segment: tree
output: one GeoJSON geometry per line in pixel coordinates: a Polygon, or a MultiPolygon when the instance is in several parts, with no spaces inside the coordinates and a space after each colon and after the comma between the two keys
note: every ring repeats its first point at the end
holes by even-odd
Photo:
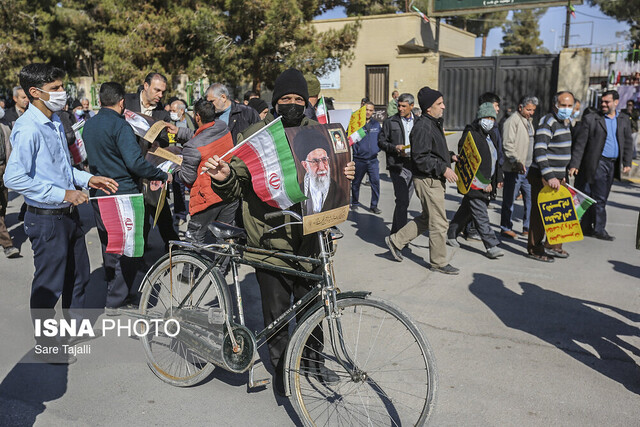
{"type": "Polygon", "coordinates": [[[500,27],[505,22],[508,12],[509,11],[500,11],[494,12],[470,15],[460,15],[446,18],[446,22],[457,27],[474,34],[478,37],[482,37],[482,49],[481,56],[485,56],[487,39],[489,33],[493,28],[500,27]]]}
{"type": "Polygon", "coordinates": [[[547,49],[542,47],[543,43],[541,39],[538,24],[539,19],[547,12],[545,7],[540,9],[527,9],[514,11],[512,19],[503,25],[504,36],[501,45],[503,55],[533,55],[537,54],[548,53],[547,49]]]}
{"type": "Polygon", "coordinates": [[[348,16],[362,16],[395,13],[405,10],[405,2],[402,0],[375,0],[371,1],[365,0],[358,0],[348,1],[349,0],[341,2],[345,9],[348,16]]]}
{"type": "MultiPolygon", "coordinates": [[[[276,2],[269,0],[221,0],[213,3],[218,7],[219,13],[226,15],[227,19],[219,19],[220,25],[219,31],[212,31],[199,34],[206,47],[204,49],[210,62],[212,72],[221,76],[234,85],[247,78],[252,82],[253,89],[259,91],[263,83],[271,87],[276,77],[285,69],[293,66],[304,72],[315,71],[322,73],[335,68],[340,64],[348,65],[353,58],[353,53],[349,50],[356,44],[359,22],[350,24],[339,30],[332,30],[319,34],[311,24],[311,20],[327,7],[325,3],[309,0],[304,1],[284,0],[276,2]]],[[[207,25],[207,19],[203,20],[199,19],[199,25],[207,25]]]]}
{"type": "Polygon", "coordinates": [[[590,4],[599,6],[602,12],[607,15],[612,17],[621,22],[626,22],[630,27],[629,35],[632,47],[640,45],[640,0],[610,1],[612,0],[589,0],[590,4]]]}
{"type": "Polygon", "coordinates": [[[3,0],[0,4],[0,17],[4,18],[5,28],[0,35],[0,84],[9,87],[15,85],[17,72],[29,61],[47,61],[64,69],[71,76],[92,75],[96,81],[114,80],[125,84],[128,90],[135,90],[149,71],[153,70],[174,78],[183,72],[197,78],[206,74],[211,80],[224,82],[233,87],[249,80],[257,90],[264,83],[270,86],[280,72],[291,66],[321,74],[341,64],[348,65],[353,58],[351,48],[355,45],[359,23],[348,25],[344,28],[319,34],[310,23],[314,17],[340,3],[336,0],[279,0],[185,0],[178,2],[163,0],[85,0],[79,3],[72,0],[49,1],[43,0],[3,0]]]}

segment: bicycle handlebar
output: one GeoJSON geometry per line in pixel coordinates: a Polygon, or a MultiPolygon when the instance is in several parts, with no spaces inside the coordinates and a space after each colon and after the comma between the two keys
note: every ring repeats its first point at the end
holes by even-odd
{"type": "Polygon", "coordinates": [[[287,215],[287,214],[291,216],[298,221],[302,222],[302,217],[298,213],[288,210],[284,210],[280,211],[267,213],[263,216],[266,220],[273,219],[282,216],[287,215]]]}

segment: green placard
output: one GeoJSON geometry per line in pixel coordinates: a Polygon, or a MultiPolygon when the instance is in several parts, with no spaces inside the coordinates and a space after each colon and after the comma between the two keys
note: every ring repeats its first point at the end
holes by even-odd
{"type": "MultiPolygon", "coordinates": [[[[490,12],[499,9],[518,9],[542,7],[565,6],[568,4],[568,0],[432,0],[431,5],[430,16],[447,16],[458,15],[462,13],[479,13],[490,12]]],[[[570,4],[575,5],[582,4],[582,0],[572,0],[570,4]]]]}

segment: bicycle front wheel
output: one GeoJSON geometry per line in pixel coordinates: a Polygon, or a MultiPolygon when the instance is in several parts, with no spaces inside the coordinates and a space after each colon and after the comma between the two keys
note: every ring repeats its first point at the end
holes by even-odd
{"type": "MultiPolygon", "coordinates": [[[[174,251],[170,262],[168,254],[160,259],[151,269],[147,275],[140,300],[140,312],[151,320],[158,319],[166,320],[171,317],[172,309],[179,305],[193,287],[198,286],[182,308],[188,310],[207,310],[212,307],[223,309],[226,316],[230,315],[231,311],[229,298],[225,282],[216,267],[204,275],[211,262],[200,256],[188,252],[174,251]]],[[[151,329],[140,338],[147,358],[148,365],[155,375],[164,381],[175,386],[188,386],[196,384],[205,379],[213,370],[214,366],[179,340],[168,335],[166,331],[156,323],[151,322],[151,329]]]]}
{"type": "Polygon", "coordinates": [[[323,308],[319,308],[300,325],[292,337],[288,369],[292,404],[305,425],[424,425],[434,409],[437,380],[433,352],[419,328],[399,309],[386,302],[371,298],[347,298],[338,299],[334,323],[337,319],[335,347],[331,344],[329,325],[323,308]],[[351,373],[337,361],[351,359],[346,364],[351,373]]]}

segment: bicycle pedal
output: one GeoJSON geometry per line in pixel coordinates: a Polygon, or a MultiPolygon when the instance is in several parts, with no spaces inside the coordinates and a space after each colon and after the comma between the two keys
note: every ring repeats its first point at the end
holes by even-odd
{"type": "Polygon", "coordinates": [[[249,388],[253,388],[262,387],[268,385],[271,381],[271,377],[261,361],[259,361],[253,364],[249,372],[249,388]]]}

